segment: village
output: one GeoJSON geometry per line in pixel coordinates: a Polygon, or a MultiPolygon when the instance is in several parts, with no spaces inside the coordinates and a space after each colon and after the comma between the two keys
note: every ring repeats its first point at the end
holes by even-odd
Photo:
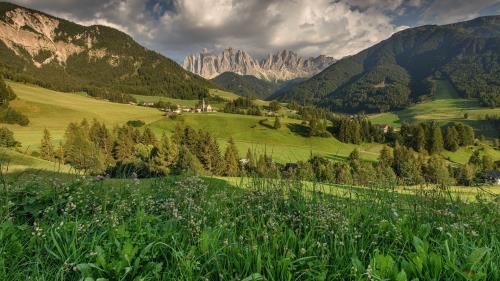
{"type": "Polygon", "coordinates": [[[193,106],[184,106],[178,104],[174,105],[168,102],[162,102],[164,101],[156,102],[143,102],[136,104],[132,104],[135,105],[150,107],[154,107],[164,112],[166,116],[171,116],[183,113],[206,113],[217,112],[207,101],[206,103],[204,98],[197,105],[193,106]]]}

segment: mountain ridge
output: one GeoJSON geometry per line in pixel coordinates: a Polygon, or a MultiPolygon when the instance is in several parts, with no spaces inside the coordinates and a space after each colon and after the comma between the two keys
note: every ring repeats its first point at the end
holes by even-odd
{"type": "Polygon", "coordinates": [[[144,47],[133,40],[129,35],[110,27],[100,25],[84,26],[41,12],[5,2],[0,2],[0,69],[7,78],[37,84],[44,87],[62,91],[84,91],[95,96],[121,102],[128,102],[133,98],[128,94],[154,95],[190,99],[208,95],[208,88],[218,87],[204,79],[186,71],[174,61],[144,47]]]}
{"type": "Polygon", "coordinates": [[[263,80],[274,81],[281,81],[290,80],[301,77],[309,77],[319,72],[330,65],[335,62],[334,58],[323,55],[313,58],[303,58],[292,51],[286,50],[279,51],[273,54],[270,53],[260,60],[253,57],[245,51],[226,48],[220,53],[208,52],[205,48],[202,52],[195,54],[187,55],[184,59],[183,65],[184,69],[208,79],[212,79],[226,72],[233,72],[240,75],[251,75],[263,80]]]}
{"type": "Polygon", "coordinates": [[[310,103],[336,110],[348,112],[380,112],[405,108],[413,103],[433,97],[433,79],[448,79],[464,98],[482,98],[486,95],[500,96],[500,16],[487,16],[464,22],[442,25],[428,25],[407,29],[394,34],[389,38],[352,56],[342,59],[311,78],[272,97],[285,101],[297,101],[303,103],[310,103]]]}

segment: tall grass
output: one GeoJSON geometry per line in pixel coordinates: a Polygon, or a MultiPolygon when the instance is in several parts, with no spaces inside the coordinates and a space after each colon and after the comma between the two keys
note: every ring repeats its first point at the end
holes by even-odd
{"type": "Polygon", "coordinates": [[[226,185],[217,180],[192,177],[180,179],[167,178],[148,181],[129,180],[115,181],[109,180],[101,181],[91,178],[46,176],[30,174],[15,179],[2,177],[0,220],[0,280],[185,280],[484,280],[500,280],[499,204],[480,194],[473,203],[452,196],[444,189],[417,191],[411,194],[399,194],[391,190],[346,188],[342,196],[297,182],[256,179],[244,189],[226,185]]]}

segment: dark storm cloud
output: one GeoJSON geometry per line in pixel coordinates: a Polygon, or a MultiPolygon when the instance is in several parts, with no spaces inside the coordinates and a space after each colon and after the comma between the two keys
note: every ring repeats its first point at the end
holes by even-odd
{"type": "Polygon", "coordinates": [[[109,25],[131,34],[135,39],[148,47],[159,51],[178,60],[184,55],[205,48],[216,50],[230,46],[247,50],[254,54],[261,55],[267,52],[285,48],[297,51],[303,55],[327,54],[338,58],[355,53],[386,38],[397,31],[413,25],[428,23],[444,23],[472,18],[498,9],[498,1],[492,0],[311,0],[117,0],[17,0],[18,4],[37,9],[83,24],[100,24],[109,25]]]}

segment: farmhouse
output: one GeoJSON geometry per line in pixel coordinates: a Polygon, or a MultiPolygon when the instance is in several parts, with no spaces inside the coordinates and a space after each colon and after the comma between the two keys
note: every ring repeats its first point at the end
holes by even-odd
{"type": "Polygon", "coordinates": [[[487,171],[485,172],[484,172],[483,176],[485,183],[491,184],[500,185],[500,171],[487,171]]]}
{"type": "Polygon", "coordinates": [[[382,125],[377,125],[379,126],[377,127],[385,133],[387,133],[389,130],[389,126],[386,124],[380,124],[382,125]]]}

